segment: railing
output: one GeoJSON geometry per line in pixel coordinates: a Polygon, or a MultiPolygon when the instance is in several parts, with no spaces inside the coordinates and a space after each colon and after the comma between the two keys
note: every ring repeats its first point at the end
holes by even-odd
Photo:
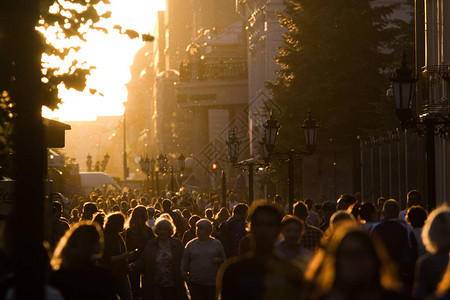
{"type": "Polygon", "coordinates": [[[197,63],[191,63],[188,65],[180,65],[180,82],[201,81],[228,80],[247,79],[247,61],[237,61],[217,62],[211,63],[205,62],[202,60],[197,63]]]}

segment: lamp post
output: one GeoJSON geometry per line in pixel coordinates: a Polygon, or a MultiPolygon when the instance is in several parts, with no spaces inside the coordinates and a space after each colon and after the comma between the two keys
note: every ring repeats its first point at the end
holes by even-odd
{"type": "Polygon", "coordinates": [[[166,172],[166,167],[165,169],[166,163],[164,162],[168,159],[161,153],[160,154],[157,158],[158,164],[158,170],[159,171],[155,172],[156,176],[156,184],[157,194],[158,198],[160,194],[159,185],[159,173],[163,173],[162,174],[166,172]]]}
{"type": "Polygon", "coordinates": [[[174,188],[175,178],[174,174],[179,174],[182,176],[185,170],[185,162],[186,158],[182,152],[178,158],[177,157],[178,162],[179,170],[174,170],[174,167],[169,165],[169,161],[166,155],[165,155],[161,153],[158,157],[159,170],[160,172],[165,173],[170,172],[170,190],[173,194],[174,193],[175,187],[174,188]]]}
{"type": "Polygon", "coordinates": [[[293,148],[286,150],[275,151],[276,145],[276,139],[280,126],[271,113],[269,120],[264,124],[265,132],[265,147],[268,152],[269,158],[276,156],[281,159],[288,162],[288,190],[289,212],[291,214],[293,213],[294,193],[295,180],[294,173],[294,163],[295,159],[301,160],[304,155],[311,155],[315,151],[319,126],[316,121],[312,118],[311,111],[308,111],[308,115],[302,126],[304,133],[306,146],[306,150],[293,148]]]}
{"type": "MultiPolygon", "coordinates": [[[[250,206],[254,198],[253,183],[254,166],[266,165],[266,163],[259,161],[254,158],[252,158],[242,161],[238,161],[239,149],[239,141],[234,128],[229,135],[227,143],[229,150],[229,160],[235,167],[239,167],[245,169],[247,169],[248,173],[248,182],[249,188],[248,201],[250,206]]],[[[226,192],[222,191],[223,197],[224,199],[226,196],[226,192]]],[[[224,181],[224,171],[222,174],[222,181],[224,181]]],[[[227,200],[223,200],[224,203],[227,200]]]]}
{"type": "MultiPolygon", "coordinates": [[[[412,129],[417,135],[425,135],[426,139],[426,149],[425,153],[426,159],[426,174],[427,198],[428,208],[432,209],[436,207],[436,200],[435,145],[435,135],[439,134],[445,137],[448,136],[448,132],[450,127],[450,121],[448,113],[445,115],[431,113],[431,109],[429,106],[425,107],[427,113],[417,116],[412,116],[412,101],[414,94],[414,89],[417,79],[413,70],[408,67],[405,53],[404,52],[401,67],[396,68],[390,78],[393,87],[396,113],[402,125],[403,129],[412,129]]],[[[443,90],[447,90],[447,96],[450,91],[449,86],[449,80],[450,78],[448,70],[445,73],[436,74],[442,77],[444,83],[446,83],[443,90]]],[[[433,70],[427,70],[428,73],[433,70]]]]}
{"type": "Polygon", "coordinates": [[[155,165],[155,159],[152,157],[149,161],[150,174],[151,178],[151,184],[152,196],[155,196],[154,177],[155,172],[156,174],[155,165]]]}
{"type": "Polygon", "coordinates": [[[108,153],[106,153],[101,163],[101,170],[103,173],[106,169],[107,163],[108,165],[109,159],[110,157],[108,153]]]}
{"type": "Polygon", "coordinates": [[[92,165],[93,161],[92,160],[92,156],[89,154],[88,154],[86,162],[86,165],[88,169],[88,172],[91,172],[92,170],[92,165]]]}
{"type": "Polygon", "coordinates": [[[140,167],[143,172],[145,172],[146,176],[146,185],[147,195],[149,195],[149,179],[151,170],[150,167],[150,161],[148,157],[146,155],[145,158],[141,158],[139,162],[140,167]]]}

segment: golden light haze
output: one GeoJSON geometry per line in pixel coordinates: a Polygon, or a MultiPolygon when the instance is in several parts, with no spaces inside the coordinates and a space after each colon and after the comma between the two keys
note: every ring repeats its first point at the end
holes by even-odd
{"type": "Polygon", "coordinates": [[[101,8],[112,12],[112,17],[97,24],[108,29],[108,34],[98,31],[91,31],[86,34],[87,41],[78,53],[71,53],[65,63],[70,66],[71,57],[75,54],[78,61],[85,61],[89,64],[96,67],[87,78],[87,85],[83,93],[72,89],[66,90],[63,85],[58,86],[59,96],[63,101],[58,110],[52,111],[44,107],[43,116],[47,118],[58,118],[62,121],[95,120],[97,116],[114,115],[122,115],[124,110],[123,102],[127,101],[127,90],[125,85],[130,79],[130,69],[134,56],[139,49],[144,46],[144,42],[138,38],[132,40],[126,35],[122,35],[116,30],[112,29],[114,25],[119,25],[124,29],[132,29],[142,34],[153,33],[158,10],[165,10],[165,0],[111,0],[111,4],[101,8]],[[99,93],[92,95],[88,89],[96,89],[99,93]]]}

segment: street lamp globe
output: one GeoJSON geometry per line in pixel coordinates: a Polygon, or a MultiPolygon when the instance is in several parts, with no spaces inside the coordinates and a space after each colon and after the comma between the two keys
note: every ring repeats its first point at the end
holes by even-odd
{"type": "Polygon", "coordinates": [[[265,134],[264,133],[265,146],[268,152],[271,153],[275,150],[276,138],[278,134],[280,126],[278,122],[273,116],[273,114],[271,110],[269,119],[265,122],[264,126],[265,134]]]}
{"type": "Polygon", "coordinates": [[[404,52],[401,67],[396,69],[390,77],[394,93],[395,106],[397,115],[401,122],[410,118],[413,94],[415,83],[417,79],[414,75],[414,71],[408,67],[406,57],[406,52],[404,52]]]}
{"type": "Polygon", "coordinates": [[[236,134],[235,129],[233,129],[230,133],[227,142],[229,153],[229,158],[230,162],[234,164],[235,163],[237,162],[239,153],[239,140],[236,134]]]}
{"type": "Polygon", "coordinates": [[[316,120],[312,118],[311,112],[309,109],[307,118],[304,122],[302,126],[304,132],[306,147],[308,151],[312,152],[314,151],[317,144],[317,138],[319,125],[317,124],[316,120]]]}
{"type": "Polygon", "coordinates": [[[182,152],[178,158],[179,168],[182,173],[185,169],[185,162],[186,158],[182,152]]]}

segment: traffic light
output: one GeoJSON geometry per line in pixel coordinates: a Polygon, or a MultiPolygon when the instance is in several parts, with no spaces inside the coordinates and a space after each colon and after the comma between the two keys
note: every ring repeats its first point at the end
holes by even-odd
{"type": "Polygon", "coordinates": [[[215,171],[218,169],[218,164],[216,163],[212,163],[211,168],[214,172],[215,171]]]}

